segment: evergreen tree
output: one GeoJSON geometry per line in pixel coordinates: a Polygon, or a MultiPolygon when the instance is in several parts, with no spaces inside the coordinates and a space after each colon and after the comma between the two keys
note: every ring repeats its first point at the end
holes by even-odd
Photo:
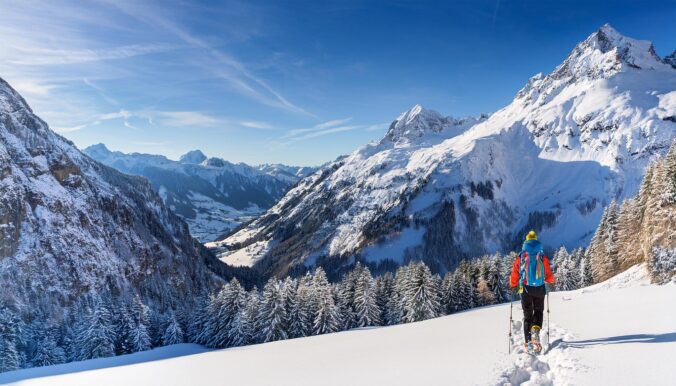
{"type": "Polygon", "coordinates": [[[168,316],[166,324],[167,326],[162,336],[162,344],[165,346],[183,343],[184,341],[184,334],[183,330],[172,311],[168,316]]]}
{"type": "Polygon", "coordinates": [[[124,304],[117,308],[117,314],[113,316],[114,320],[115,336],[115,354],[118,355],[126,354],[134,352],[132,341],[132,331],[134,330],[135,324],[127,308],[124,304]]]}
{"type": "Polygon", "coordinates": [[[502,258],[499,253],[490,259],[490,263],[488,264],[487,279],[487,283],[492,294],[495,303],[502,303],[505,299],[505,289],[506,285],[502,275],[502,258]]]}
{"type": "Polygon", "coordinates": [[[295,293],[295,297],[291,303],[290,312],[290,320],[289,335],[293,338],[303,337],[311,335],[313,324],[313,314],[312,304],[314,301],[312,293],[312,287],[311,278],[308,273],[299,283],[295,293]]]}
{"type": "Polygon", "coordinates": [[[593,276],[595,281],[602,281],[617,273],[618,269],[617,242],[617,229],[618,209],[617,204],[614,199],[605,210],[598,228],[592,239],[588,250],[592,267],[593,276]]]}
{"type": "Polygon", "coordinates": [[[31,361],[30,365],[36,367],[43,366],[47,366],[64,363],[67,358],[63,349],[57,345],[56,341],[55,332],[53,329],[41,330],[33,336],[34,342],[34,351],[30,357],[31,361]]]}
{"type": "Polygon", "coordinates": [[[439,299],[439,281],[438,277],[433,277],[428,267],[423,263],[412,265],[410,276],[406,283],[405,291],[406,295],[405,312],[404,322],[413,322],[429,319],[439,315],[440,302],[439,299]]]}
{"type": "Polygon", "coordinates": [[[0,306],[0,372],[11,371],[20,368],[21,363],[18,349],[18,345],[20,332],[20,318],[8,307],[4,306],[0,306]]]}
{"type": "Polygon", "coordinates": [[[386,272],[385,274],[376,278],[376,299],[377,305],[380,310],[380,317],[381,323],[386,325],[388,324],[387,311],[387,305],[391,297],[394,290],[394,280],[392,275],[390,272],[386,272]]]}
{"type": "Polygon", "coordinates": [[[152,348],[150,335],[148,329],[145,324],[138,323],[134,325],[130,335],[132,352],[136,352],[148,350],[152,348]]]}
{"type": "Polygon", "coordinates": [[[317,300],[316,311],[313,322],[313,331],[316,335],[340,331],[341,323],[338,307],[336,306],[334,298],[324,270],[318,266],[313,279],[314,291],[317,300]]]}
{"type": "Polygon", "coordinates": [[[246,303],[245,310],[246,314],[249,321],[249,328],[250,326],[249,335],[247,338],[248,344],[260,343],[258,332],[260,329],[260,308],[261,302],[259,290],[255,287],[248,295],[247,305],[246,303]]]}
{"type": "Polygon", "coordinates": [[[269,342],[279,340],[283,340],[288,338],[288,331],[286,330],[287,322],[287,316],[283,289],[278,280],[273,278],[268,281],[263,290],[262,302],[260,309],[260,336],[262,342],[269,342]]]}
{"type": "Polygon", "coordinates": [[[360,270],[360,273],[355,285],[354,306],[356,314],[356,325],[359,327],[373,326],[381,324],[380,313],[381,311],[377,303],[375,285],[373,278],[370,273],[369,269],[366,267],[360,270]]]}
{"type": "MultiPolygon", "coordinates": [[[[221,348],[228,347],[231,343],[229,339],[233,321],[236,316],[244,305],[246,298],[246,292],[237,279],[233,278],[229,283],[223,286],[216,297],[212,311],[216,313],[209,319],[208,328],[210,335],[208,342],[208,346],[221,348]]],[[[284,307],[284,299],[280,298],[282,302],[281,306],[284,307]]],[[[281,288],[280,290],[280,296],[282,296],[281,288]]]]}
{"type": "Polygon", "coordinates": [[[100,298],[96,297],[93,303],[93,309],[89,310],[86,316],[76,339],[77,350],[76,359],[81,360],[109,357],[114,355],[114,330],[111,321],[111,315],[107,305],[100,298]]]}
{"type": "Polygon", "coordinates": [[[401,296],[399,292],[393,291],[391,295],[386,304],[385,320],[387,325],[395,325],[399,324],[403,322],[403,313],[404,315],[402,304],[401,296]]]}
{"type": "Polygon", "coordinates": [[[458,312],[464,310],[468,308],[468,300],[465,299],[465,295],[466,277],[457,268],[453,274],[453,285],[451,291],[450,301],[452,305],[453,312],[458,312]]]}
{"type": "Polygon", "coordinates": [[[591,285],[594,283],[593,276],[591,261],[589,250],[585,250],[581,255],[582,259],[580,265],[580,287],[586,287],[591,285]]]}
{"type": "Polygon", "coordinates": [[[448,315],[454,312],[453,291],[454,282],[453,279],[453,273],[449,271],[445,275],[442,281],[440,290],[441,306],[440,308],[442,313],[448,315]]]}

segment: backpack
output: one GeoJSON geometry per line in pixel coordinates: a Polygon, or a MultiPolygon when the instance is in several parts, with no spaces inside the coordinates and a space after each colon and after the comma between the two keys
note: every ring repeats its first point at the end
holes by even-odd
{"type": "Polygon", "coordinates": [[[545,271],[543,260],[544,252],[539,241],[531,240],[524,243],[522,251],[520,255],[520,286],[526,285],[531,286],[540,286],[544,285],[545,271]]]}

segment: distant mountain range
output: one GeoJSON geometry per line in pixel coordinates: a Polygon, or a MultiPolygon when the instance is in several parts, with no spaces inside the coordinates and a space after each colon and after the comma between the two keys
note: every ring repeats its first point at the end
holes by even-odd
{"type": "Polygon", "coordinates": [[[146,177],[168,207],[187,222],[193,236],[203,242],[212,241],[223,236],[241,224],[251,220],[276,203],[298,180],[315,171],[316,168],[266,164],[258,166],[250,166],[243,163],[234,164],[219,158],[209,158],[198,150],[191,151],[180,157],[179,161],[173,161],[163,156],[137,153],[127,154],[117,151],[111,151],[103,144],[97,144],[82,150],[86,154],[98,161],[125,173],[146,177]]]}
{"type": "Polygon", "coordinates": [[[666,152],[676,134],[676,73],[673,54],[662,60],[649,42],[632,39],[605,25],[581,42],[551,74],[532,77],[510,104],[488,117],[456,119],[416,106],[397,118],[381,141],[369,144],[305,177],[272,208],[232,236],[212,244],[220,249],[221,260],[231,264],[251,266],[266,276],[298,273],[320,264],[331,274],[341,272],[359,260],[373,267],[395,267],[411,259],[423,259],[433,270],[441,272],[455,268],[460,260],[498,251],[505,252],[516,249],[528,229],[537,231],[548,250],[564,245],[571,248],[588,244],[606,206],[613,200],[635,195],[647,164],[666,152]]]}

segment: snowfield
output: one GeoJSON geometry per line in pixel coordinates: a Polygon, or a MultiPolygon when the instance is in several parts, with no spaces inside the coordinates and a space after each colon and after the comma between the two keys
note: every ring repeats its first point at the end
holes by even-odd
{"type": "Polygon", "coordinates": [[[422,322],[391,327],[360,329],[326,335],[209,352],[197,345],[179,345],[123,356],[0,374],[0,383],[27,385],[242,385],[508,385],[620,385],[672,385],[676,376],[676,309],[672,306],[676,293],[676,283],[660,286],[649,284],[644,266],[637,266],[608,281],[582,290],[551,293],[551,343],[543,355],[535,357],[522,353],[521,310],[518,302],[514,303],[514,337],[512,354],[508,354],[507,332],[509,304],[482,308],[422,322]]]}

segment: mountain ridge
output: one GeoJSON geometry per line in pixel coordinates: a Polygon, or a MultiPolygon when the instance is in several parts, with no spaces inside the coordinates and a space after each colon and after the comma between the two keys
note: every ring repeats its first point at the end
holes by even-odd
{"type": "Polygon", "coordinates": [[[395,266],[411,259],[422,259],[436,271],[450,270],[462,259],[514,248],[524,232],[532,228],[540,232],[551,249],[563,245],[571,247],[587,244],[605,206],[614,198],[626,197],[637,191],[643,171],[651,159],[666,152],[676,131],[672,118],[676,113],[676,72],[655,54],[651,43],[625,37],[606,24],[579,44],[550,75],[535,75],[516,95],[513,102],[489,116],[454,130],[443,129],[456,121],[416,106],[399,116],[381,142],[364,146],[303,180],[264,215],[233,235],[217,243],[222,261],[251,266],[267,275],[282,275],[322,265],[330,272],[339,272],[358,260],[375,265],[395,266]]]}
{"type": "Polygon", "coordinates": [[[108,294],[110,301],[125,301],[136,296],[157,313],[171,309],[188,311],[194,303],[194,297],[232,277],[235,271],[224,265],[189,235],[187,225],[165,207],[146,179],[121,173],[95,161],[78,150],[73,143],[50,130],[48,125],[34,114],[23,98],[6,82],[0,78],[0,279],[3,291],[0,301],[3,311],[8,310],[27,323],[40,323],[44,329],[66,327],[70,321],[64,320],[75,303],[90,294],[108,294]]]}

